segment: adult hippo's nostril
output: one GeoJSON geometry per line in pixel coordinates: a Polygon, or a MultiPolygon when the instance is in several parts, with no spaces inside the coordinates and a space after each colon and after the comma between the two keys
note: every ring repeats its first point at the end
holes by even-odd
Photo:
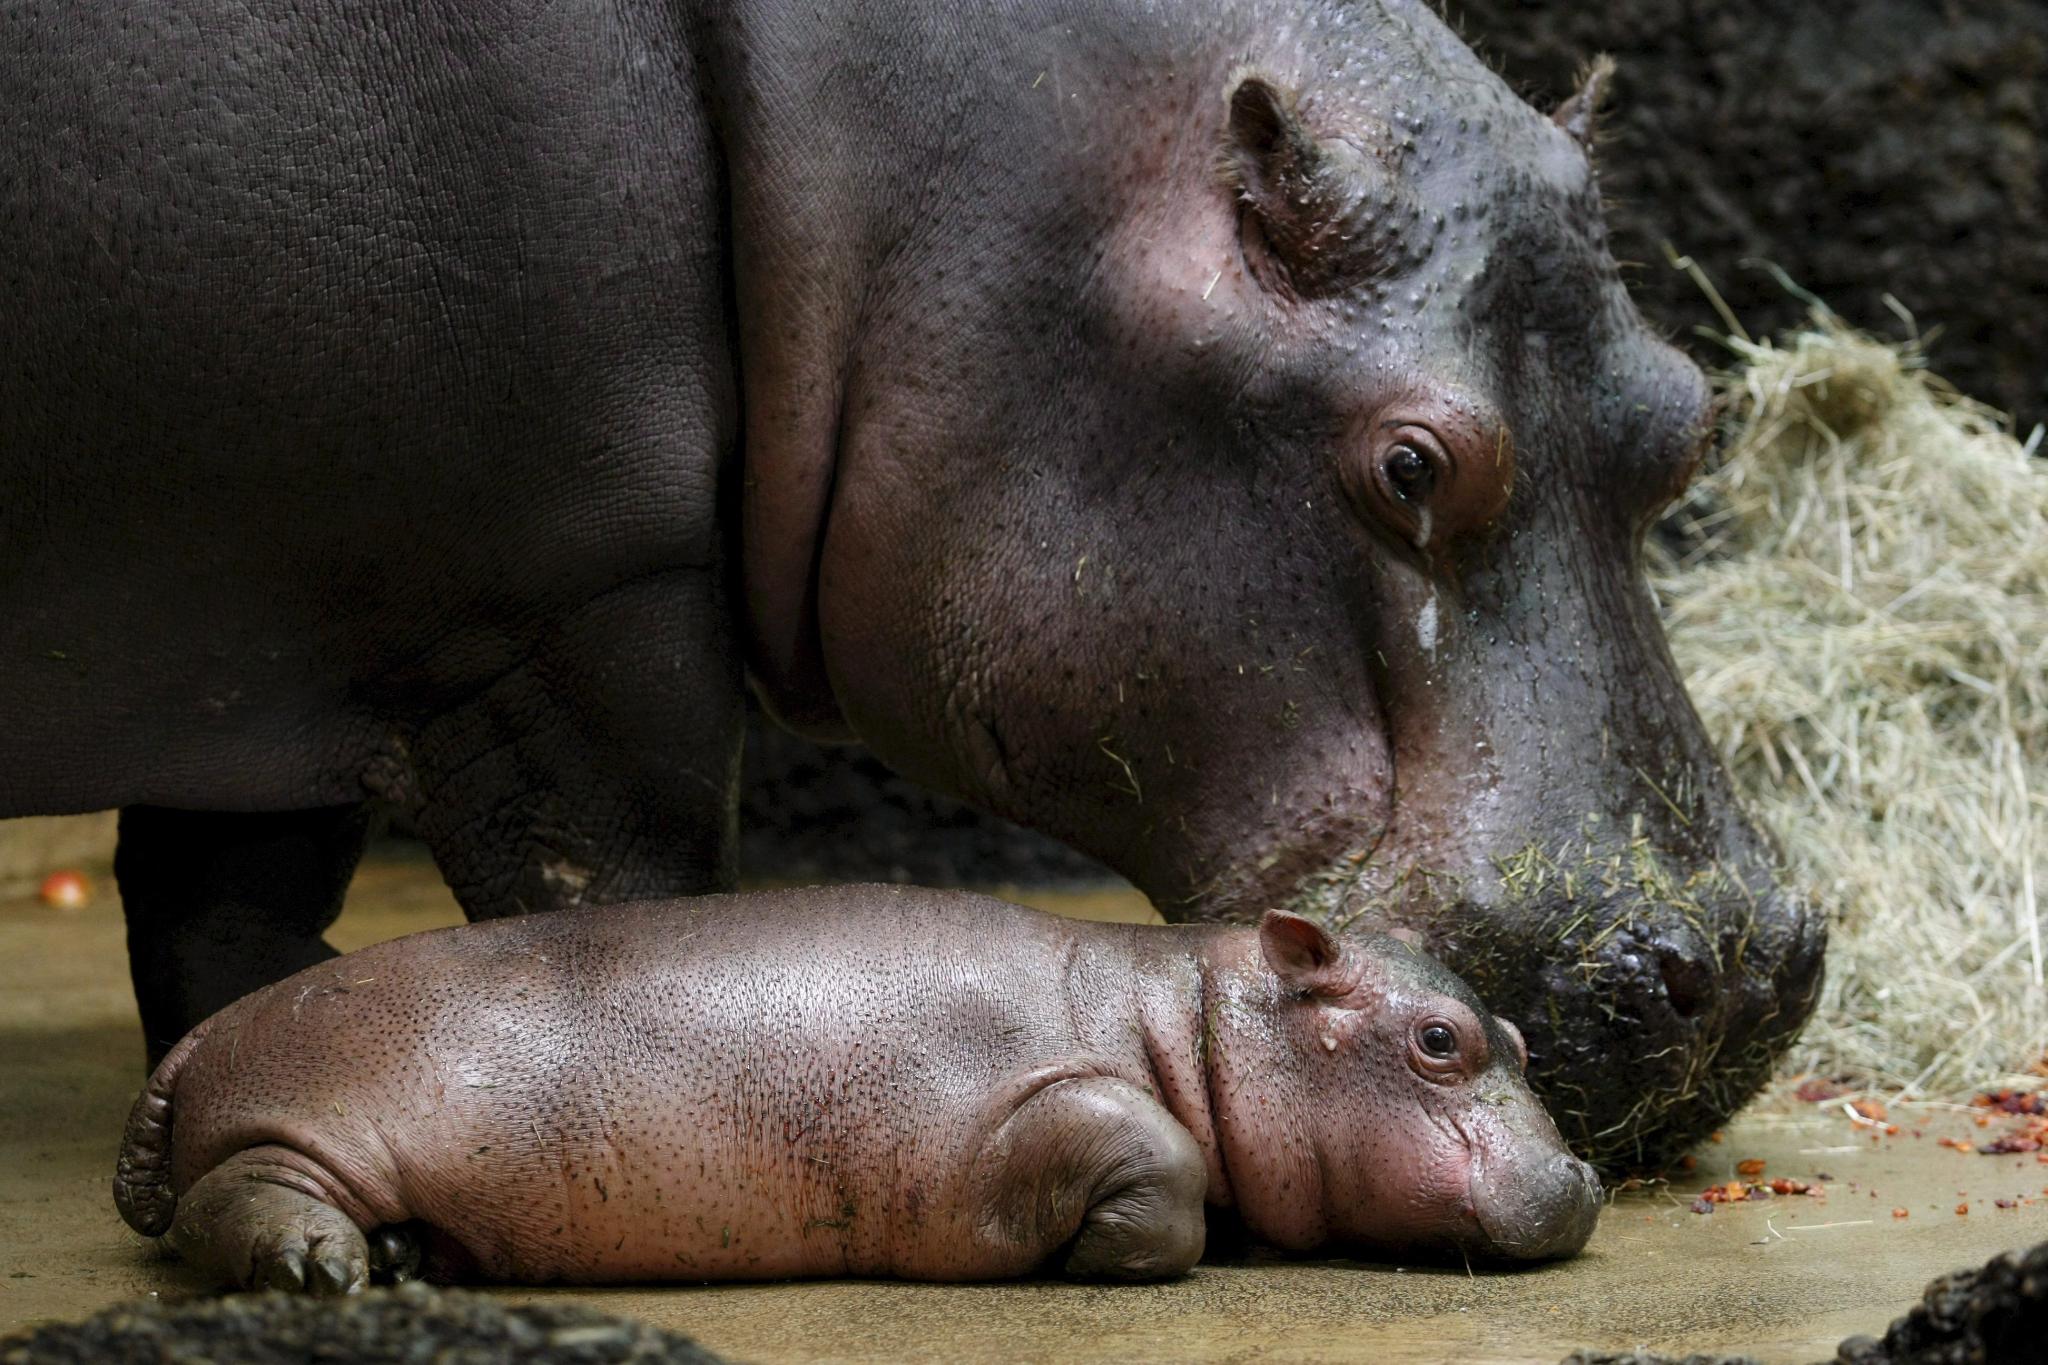
{"type": "Polygon", "coordinates": [[[1594,954],[1600,971],[1606,972],[1640,1023],[1654,1027],[1689,1025],[1711,1011],[1720,995],[1722,968],[1708,944],[1684,922],[1668,925],[1632,925],[1611,936],[1594,954]]]}
{"type": "Polygon", "coordinates": [[[1712,998],[1716,974],[1712,967],[1697,956],[1672,948],[1662,948],[1657,953],[1657,962],[1666,1000],[1672,1012],[1682,1019],[1689,1019],[1699,1014],[1712,998]]]}

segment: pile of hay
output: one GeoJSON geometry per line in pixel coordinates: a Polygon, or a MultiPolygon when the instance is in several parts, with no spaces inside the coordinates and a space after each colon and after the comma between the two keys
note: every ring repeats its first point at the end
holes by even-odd
{"type": "Polygon", "coordinates": [[[1706,724],[1759,817],[1779,835],[1794,876],[1828,905],[1833,925],[1824,998],[1788,1066],[1917,1096],[1953,1095],[2037,1063],[2048,1043],[2042,912],[2048,909],[2048,459],[2035,458],[2039,429],[2023,444],[1997,414],[1961,396],[1923,369],[1914,348],[1877,343],[1819,312],[1811,328],[1776,344],[1729,340],[1740,364],[1720,381],[1729,409],[1725,457],[1676,508],[1652,551],[1652,578],[1666,611],[1673,650],[1706,724]]]}

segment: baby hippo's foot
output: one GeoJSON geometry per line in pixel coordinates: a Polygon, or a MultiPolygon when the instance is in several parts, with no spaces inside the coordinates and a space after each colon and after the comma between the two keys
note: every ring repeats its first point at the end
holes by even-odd
{"type": "Polygon", "coordinates": [[[344,1213],[310,1193],[303,1158],[280,1147],[259,1147],[240,1152],[200,1179],[180,1198],[168,1241],[190,1262],[224,1282],[251,1289],[276,1289],[328,1296],[357,1293],[369,1283],[371,1251],[361,1230],[344,1213]]]}
{"type": "Polygon", "coordinates": [[[1036,1234],[1068,1249],[1061,1268],[1073,1276],[1131,1281],[1164,1279],[1183,1274],[1201,1258],[1206,1234],[1207,1167],[1192,1136],[1149,1093],[1120,1079],[1089,1078],[1061,1082],[1046,1088],[1022,1106],[1005,1131],[1012,1211],[1027,1209],[1041,1222],[1036,1234]]]}

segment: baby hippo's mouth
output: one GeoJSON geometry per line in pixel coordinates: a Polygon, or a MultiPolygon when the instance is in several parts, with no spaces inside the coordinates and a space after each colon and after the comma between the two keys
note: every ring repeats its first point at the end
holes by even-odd
{"type": "Polygon", "coordinates": [[[1562,1150],[1534,1160],[1491,1162],[1483,1150],[1476,1152],[1470,1196],[1479,1234],[1470,1250],[1493,1258],[1530,1261],[1568,1257],[1582,1250],[1594,1230],[1601,1201],[1601,1186],[1591,1166],[1562,1150]]]}

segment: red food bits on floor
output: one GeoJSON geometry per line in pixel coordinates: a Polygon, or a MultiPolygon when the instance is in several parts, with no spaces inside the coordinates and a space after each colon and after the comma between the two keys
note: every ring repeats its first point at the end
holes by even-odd
{"type": "Polygon", "coordinates": [[[78,871],[66,869],[51,873],[42,882],[39,889],[40,899],[47,905],[62,909],[80,909],[90,901],[90,887],[86,878],[78,871]]]}

